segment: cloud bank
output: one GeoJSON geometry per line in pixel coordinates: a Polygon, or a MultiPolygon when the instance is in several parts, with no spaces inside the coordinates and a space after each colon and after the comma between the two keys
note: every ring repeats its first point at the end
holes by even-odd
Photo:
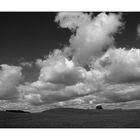
{"type": "Polygon", "coordinates": [[[3,100],[10,100],[15,99],[19,97],[19,93],[17,91],[16,87],[17,87],[19,83],[22,78],[22,74],[21,72],[22,68],[20,67],[14,66],[10,66],[6,64],[2,64],[0,67],[1,67],[0,74],[0,99],[3,100]]]}
{"type": "Polygon", "coordinates": [[[72,60],[67,60],[69,59],[65,57],[60,50],[55,50],[54,53],[49,56],[46,60],[38,61],[37,64],[41,67],[40,71],[40,75],[38,79],[39,80],[32,83],[28,83],[24,85],[19,86],[19,92],[21,92],[25,94],[24,98],[29,101],[29,102],[34,104],[51,103],[62,101],[64,101],[72,99],[90,94],[90,92],[94,92],[98,90],[96,86],[97,86],[98,82],[94,79],[98,76],[94,71],[95,75],[90,71],[88,72],[85,68],[78,66],[75,65],[72,60]]]}
{"type": "Polygon", "coordinates": [[[97,61],[95,65],[97,67],[103,71],[105,71],[105,78],[106,82],[113,83],[132,83],[139,82],[140,80],[140,50],[138,49],[133,49],[127,50],[123,48],[118,48],[120,49],[110,49],[99,59],[97,61]]]}
{"type": "MultiPolygon", "coordinates": [[[[140,101],[140,89],[139,85],[140,81],[140,50],[132,48],[128,50],[129,49],[115,47],[115,34],[120,33],[121,29],[124,28],[124,24],[122,21],[122,14],[109,13],[109,14],[104,13],[100,13],[96,15],[96,16],[90,13],[72,12],[64,12],[56,14],[55,21],[62,28],[68,28],[72,34],[69,40],[69,45],[65,48],[61,50],[56,49],[46,57],[43,59],[37,59],[35,63],[40,70],[40,72],[37,80],[33,82],[28,82],[20,83],[21,77],[22,79],[21,67],[4,65],[1,65],[0,78],[0,100],[10,100],[14,98],[25,103],[28,103],[33,106],[40,106],[44,105],[48,106],[52,105],[61,106],[71,106],[76,107],[80,106],[84,108],[88,103],[88,106],[93,106],[99,103],[117,106],[119,104],[136,101],[140,101]],[[86,65],[88,68],[87,70],[86,65]]],[[[26,66],[31,67],[30,63],[26,62],[21,64],[24,68],[26,66]]]]}

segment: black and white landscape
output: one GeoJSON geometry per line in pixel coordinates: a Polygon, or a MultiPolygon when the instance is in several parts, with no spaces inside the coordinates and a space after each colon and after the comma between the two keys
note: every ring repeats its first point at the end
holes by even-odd
{"type": "Polygon", "coordinates": [[[136,128],[140,127],[140,46],[140,13],[122,12],[57,12],[0,12],[0,45],[1,47],[0,56],[0,128],[26,128],[100,128],[136,128]]]}

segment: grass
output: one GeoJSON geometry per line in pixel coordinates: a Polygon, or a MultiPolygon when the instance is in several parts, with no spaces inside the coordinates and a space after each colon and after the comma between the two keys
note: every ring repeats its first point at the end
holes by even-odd
{"type": "Polygon", "coordinates": [[[3,128],[140,128],[140,110],[88,110],[64,108],[60,108],[58,109],[54,109],[46,111],[39,113],[35,113],[7,112],[1,111],[0,114],[0,127],[3,128]]]}

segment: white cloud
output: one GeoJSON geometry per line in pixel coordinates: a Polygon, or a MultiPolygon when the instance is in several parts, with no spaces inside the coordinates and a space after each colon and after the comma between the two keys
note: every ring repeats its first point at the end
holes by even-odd
{"type": "Polygon", "coordinates": [[[90,88],[89,86],[89,89],[86,85],[82,84],[76,84],[78,85],[63,88],[59,90],[43,90],[39,88],[24,86],[22,86],[22,93],[24,93],[24,99],[30,103],[36,105],[45,104],[49,104],[56,103],[62,101],[66,101],[77,98],[78,97],[87,96],[87,95],[95,93],[95,91],[98,89],[90,88]]]}
{"type": "Polygon", "coordinates": [[[7,100],[18,98],[19,94],[16,89],[16,87],[19,83],[22,77],[22,73],[21,72],[22,68],[20,67],[14,66],[10,66],[6,64],[2,64],[1,66],[0,75],[0,99],[7,100]]]}
{"type": "Polygon", "coordinates": [[[92,98],[90,102],[94,104],[99,103],[106,103],[125,102],[135,100],[139,100],[140,95],[139,94],[139,90],[138,86],[131,86],[139,82],[140,82],[140,49],[135,49],[127,50],[121,48],[117,49],[109,49],[102,57],[98,58],[96,62],[94,61],[89,71],[82,67],[76,64],[71,60],[65,57],[62,51],[56,50],[45,59],[43,60],[39,60],[37,64],[40,66],[40,75],[37,82],[29,83],[27,85],[23,85],[18,89],[23,89],[18,92],[23,93],[24,99],[32,104],[36,105],[45,104],[49,104],[68,101],[77,98],[81,97],[85,98],[90,94],[92,98]]]}
{"type": "Polygon", "coordinates": [[[112,49],[108,50],[106,54],[95,63],[94,66],[103,71],[104,71],[105,79],[107,82],[112,83],[124,83],[139,82],[140,80],[140,50],[138,49],[134,49],[128,50],[120,48],[118,49],[112,49]]]}
{"type": "Polygon", "coordinates": [[[87,96],[91,94],[94,94],[98,92],[98,89],[96,85],[87,82],[83,83],[79,83],[75,85],[67,86],[57,84],[53,84],[45,82],[41,83],[41,81],[36,81],[36,82],[26,85],[22,85],[19,87],[19,91],[23,96],[24,94],[24,99],[30,103],[34,105],[49,104],[62,102],[60,101],[67,101],[78,98],[79,97],[87,96]]]}
{"type": "Polygon", "coordinates": [[[39,60],[37,64],[40,66],[40,74],[38,80],[32,83],[26,83],[25,85],[21,85],[18,87],[18,91],[23,95],[23,98],[30,102],[32,104],[48,104],[63,101],[70,100],[81,96],[85,96],[89,94],[93,94],[98,90],[101,83],[102,76],[101,73],[95,70],[87,71],[85,68],[75,65],[73,61],[72,60],[68,60],[68,58],[64,57],[63,53],[59,50],[56,50],[44,60],[39,60]]]}
{"type": "Polygon", "coordinates": [[[121,21],[121,14],[108,14],[102,13],[93,18],[91,14],[78,13],[59,13],[56,17],[55,21],[60,23],[58,24],[63,28],[69,28],[73,33],[70,39],[70,46],[68,46],[62,50],[54,50],[52,54],[48,55],[45,59],[37,59],[36,64],[40,69],[40,74],[37,81],[30,83],[26,83],[17,87],[18,90],[24,101],[28,102],[32,105],[55,104],[63,106],[64,105],[68,106],[70,105],[79,106],[82,104],[86,104],[94,106],[98,103],[111,104],[117,104],[121,102],[127,102],[136,100],[140,99],[139,88],[138,84],[140,81],[140,49],[134,49],[128,50],[121,48],[115,48],[114,43],[114,34],[119,32],[120,27],[123,27],[123,23],[121,21]],[[88,65],[90,70],[86,70],[82,65],[88,65]],[[72,59],[71,59],[67,56],[72,56],[72,59]]]}
{"type": "Polygon", "coordinates": [[[92,68],[88,71],[83,67],[78,64],[88,64],[90,56],[91,57],[101,56],[100,55],[105,47],[113,45],[114,41],[113,34],[118,32],[118,28],[122,26],[121,18],[121,14],[108,14],[102,13],[98,15],[92,19],[92,14],[74,13],[59,13],[56,17],[55,21],[60,23],[60,26],[64,28],[69,28],[74,33],[71,37],[70,42],[70,47],[64,48],[64,52],[60,50],[56,50],[51,54],[43,60],[39,59],[35,62],[40,68],[40,74],[38,80],[32,83],[27,83],[18,87],[18,92],[22,95],[23,99],[34,105],[47,104],[66,101],[80,97],[94,94],[100,91],[102,85],[104,81],[104,72],[97,69],[92,68]],[[66,52],[75,56],[70,61],[65,54],[66,52]],[[73,52],[74,49],[74,54],[73,52]]]}
{"type": "Polygon", "coordinates": [[[57,50],[53,52],[55,53],[51,55],[50,54],[49,58],[43,61],[40,61],[40,65],[42,65],[40,73],[39,80],[42,81],[49,82],[55,84],[72,85],[73,85],[84,80],[86,71],[85,69],[80,67],[76,67],[73,61],[69,60],[65,57],[63,55],[61,51],[57,50]]]}
{"type": "Polygon", "coordinates": [[[108,99],[112,102],[114,103],[117,102],[124,102],[133,101],[140,100],[140,87],[138,83],[138,85],[134,84],[119,84],[115,85],[107,85],[104,89],[104,91],[102,91],[101,96],[102,96],[108,99]]]}
{"type": "Polygon", "coordinates": [[[39,105],[43,104],[43,101],[41,99],[41,95],[39,94],[28,94],[24,96],[24,99],[31,104],[35,105],[39,105]]]}
{"type": "Polygon", "coordinates": [[[55,21],[60,23],[58,24],[63,28],[68,28],[74,32],[71,37],[69,41],[70,42],[70,46],[73,50],[74,54],[73,53],[75,61],[77,61],[81,64],[87,64],[91,58],[94,58],[103,54],[105,49],[112,46],[114,42],[114,38],[113,35],[117,32],[118,32],[119,27],[122,27],[123,25],[121,21],[121,14],[115,14],[111,13],[107,15],[108,14],[102,13],[98,14],[96,17],[92,18],[92,14],[77,13],[70,12],[68,13],[62,13],[64,12],[57,14],[55,21]]]}
{"type": "MultiPolygon", "coordinates": [[[[39,106],[44,105],[48,106],[54,104],[57,106],[61,106],[65,105],[68,106],[83,107],[88,105],[90,106],[94,106],[99,103],[104,104],[108,106],[112,104],[118,106],[123,102],[128,102],[138,100],[140,100],[140,89],[139,85],[140,81],[140,49],[132,49],[128,50],[121,48],[115,48],[114,43],[114,34],[119,32],[120,27],[123,27],[123,23],[121,21],[121,14],[111,14],[99,13],[96,17],[91,14],[86,14],[78,12],[76,13],[68,12],[70,13],[65,13],[61,12],[56,16],[55,21],[59,23],[60,27],[69,29],[72,31],[72,35],[69,41],[71,46],[68,46],[62,50],[54,50],[54,52],[43,59],[37,59],[36,64],[40,69],[38,80],[31,83],[26,82],[17,87],[18,84],[21,77],[21,68],[19,67],[3,65],[2,67],[1,74],[4,80],[3,84],[0,83],[0,99],[6,99],[16,97],[20,95],[20,100],[24,102],[30,103],[32,105],[37,105],[39,106]],[[88,65],[88,70],[82,66],[84,65],[88,65]],[[11,90],[16,91],[11,94],[11,90]],[[7,84],[4,87],[4,83],[9,83],[7,84]],[[16,88],[18,91],[17,93],[16,88]]],[[[22,63],[21,66],[31,66],[30,64],[26,63],[22,63]]]]}
{"type": "Polygon", "coordinates": [[[59,13],[58,13],[55,19],[55,22],[59,22],[60,26],[63,28],[68,28],[72,30],[76,30],[76,28],[80,28],[78,27],[82,25],[86,23],[84,22],[90,22],[91,18],[91,15],[80,13],[82,12],[61,12],[59,13]]]}

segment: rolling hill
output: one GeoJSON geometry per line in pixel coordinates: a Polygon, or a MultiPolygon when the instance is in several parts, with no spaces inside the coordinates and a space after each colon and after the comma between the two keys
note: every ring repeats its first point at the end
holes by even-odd
{"type": "Polygon", "coordinates": [[[0,128],[140,128],[140,110],[86,110],[82,109],[62,108],[57,108],[59,109],[54,109],[46,111],[39,113],[33,113],[13,111],[14,112],[8,111],[9,112],[1,111],[0,114],[0,128]]]}

